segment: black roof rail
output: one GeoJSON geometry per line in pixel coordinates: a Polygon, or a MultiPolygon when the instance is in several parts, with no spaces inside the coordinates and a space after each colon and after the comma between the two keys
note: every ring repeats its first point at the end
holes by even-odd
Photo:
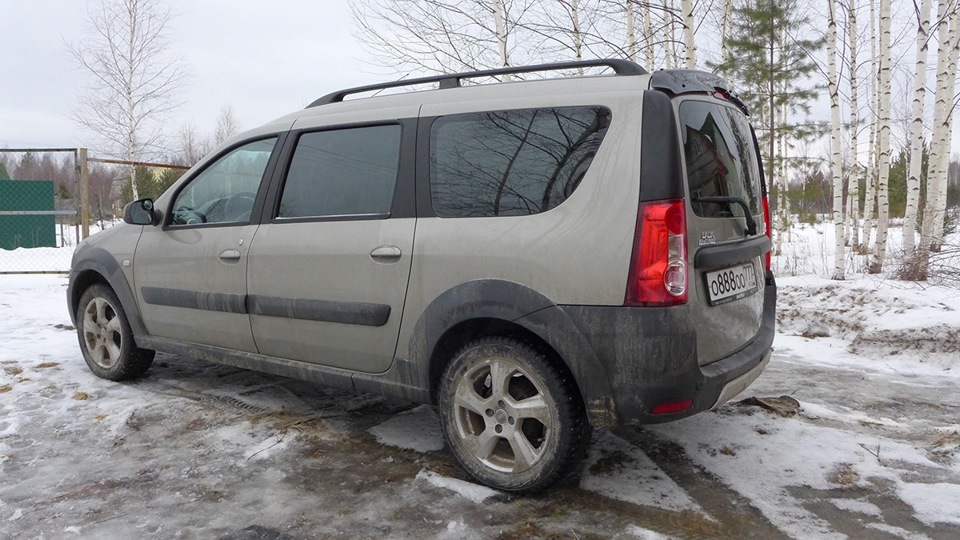
{"type": "Polygon", "coordinates": [[[631,61],[620,59],[598,59],[596,60],[574,61],[525,66],[509,67],[494,69],[433,76],[382,83],[350,88],[328,94],[312,102],[307,108],[338,102],[342,102],[347,95],[398,87],[429,83],[439,83],[439,89],[454,88],[461,86],[461,79],[546,71],[552,71],[590,67],[609,67],[618,75],[642,75],[648,73],[643,67],[631,61]]]}

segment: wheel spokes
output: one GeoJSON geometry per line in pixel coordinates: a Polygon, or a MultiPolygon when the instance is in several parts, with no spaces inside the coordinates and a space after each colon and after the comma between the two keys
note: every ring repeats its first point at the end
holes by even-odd
{"type": "Polygon", "coordinates": [[[83,337],[91,360],[100,366],[106,368],[111,368],[119,361],[121,354],[122,334],[123,336],[121,321],[114,307],[104,298],[98,297],[92,299],[84,310],[82,324],[83,337]]]}
{"type": "Polygon", "coordinates": [[[521,429],[513,431],[512,435],[507,440],[513,450],[514,458],[514,470],[526,470],[531,466],[540,458],[541,450],[535,448],[526,437],[521,429]]]}
{"type": "Polygon", "coordinates": [[[550,420],[548,407],[542,395],[538,394],[531,397],[518,401],[512,402],[511,404],[517,413],[519,419],[534,419],[544,425],[548,425],[550,420]]]}
{"type": "Polygon", "coordinates": [[[467,442],[468,449],[480,462],[488,462],[493,452],[497,445],[499,438],[492,428],[485,430],[475,437],[468,437],[467,442]]]}

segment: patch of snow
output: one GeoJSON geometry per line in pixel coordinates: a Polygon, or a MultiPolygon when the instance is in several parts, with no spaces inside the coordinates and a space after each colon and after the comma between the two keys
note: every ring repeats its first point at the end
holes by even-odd
{"type": "Polygon", "coordinates": [[[924,534],[916,533],[909,531],[899,527],[893,526],[883,523],[867,523],[866,527],[884,532],[896,537],[902,538],[906,540],[929,540],[930,537],[924,534]]]}
{"type": "Polygon", "coordinates": [[[672,537],[664,535],[654,531],[637,526],[631,525],[626,529],[625,533],[641,540],[670,540],[672,537]]]}
{"type": "Polygon", "coordinates": [[[500,496],[501,493],[488,487],[457,479],[443,476],[437,474],[426,470],[422,470],[417,474],[416,479],[425,481],[435,487],[452,491],[465,498],[475,503],[479,504],[484,502],[491,498],[500,496]]]}
{"type": "Polygon", "coordinates": [[[704,514],[703,509],[688,496],[686,492],[667,475],[640,449],[619,437],[608,432],[601,432],[593,441],[580,484],[581,488],[615,499],[639,505],[676,511],[691,510],[704,514]]]}
{"type": "Polygon", "coordinates": [[[425,405],[421,405],[398,415],[370,429],[369,432],[374,435],[379,443],[420,452],[438,451],[444,449],[444,441],[438,418],[432,407],[425,405]]]}
{"type": "Polygon", "coordinates": [[[870,516],[878,517],[882,516],[882,512],[879,507],[867,501],[851,499],[832,499],[830,501],[833,505],[842,510],[853,512],[870,516]]]}
{"type": "Polygon", "coordinates": [[[960,525],[960,485],[948,483],[934,483],[928,484],[904,482],[900,484],[898,491],[902,500],[914,508],[916,518],[926,524],[932,526],[938,523],[948,523],[960,525]]]}

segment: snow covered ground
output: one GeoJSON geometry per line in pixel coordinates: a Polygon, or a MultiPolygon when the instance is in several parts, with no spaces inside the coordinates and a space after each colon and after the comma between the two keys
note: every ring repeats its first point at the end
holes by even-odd
{"type": "Polygon", "coordinates": [[[122,384],[97,379],[84,366],[65,305],[64,275],[0,275],[0,506],[0,538],[310,538],[332,536],[359,538],[691,538],[960,538],[960,290],[855,274],[838,283],[813,274],[832,267],[825,228],[798,230],[778,262],[785,277],[780,277],[777,349],[766,373],[744,394],[722,408],[678,422],[645,428],[598,432],[580,475],[543,494],[516,499],[469,482],[444,447],[432,408],[161,354],[144,379],[122,384]],[[790,396],[800,405],[789,417],[740,400],[751,397],[790,396]]]}

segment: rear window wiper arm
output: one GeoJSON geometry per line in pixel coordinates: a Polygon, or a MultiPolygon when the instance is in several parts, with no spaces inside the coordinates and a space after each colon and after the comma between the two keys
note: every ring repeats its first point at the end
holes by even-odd
{"type": "Polygon", "coordinates": [[[692,198],[694,202],[706,203],[723,204],[729,205],[732,204],[737,204],[743,209],[747,227],[745,232],[751,236],[757,234],[757,225],[747,203],[743,198],[734,196],[705,196],[692,198]]]}

